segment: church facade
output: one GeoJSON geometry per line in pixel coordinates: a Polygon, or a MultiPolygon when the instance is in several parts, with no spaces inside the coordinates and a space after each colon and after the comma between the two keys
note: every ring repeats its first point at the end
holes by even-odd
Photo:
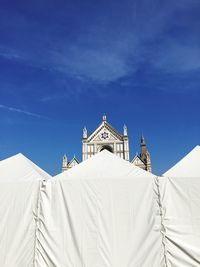
{"type": "MultiPolygon", "coordinates": [[[[98,127],[90,134],[88,134],[86,127],[85,126],[83,130],[82,143],[82,161],[86,160],[96,154],[105,149],[111,152],[125,160],[129,161],[134,165],[139,167],[147,171],[151,172],[152,168],[151,167],[151,161],[149,151],[148,153],[146,145],[143,134],[141,138],[140,149],[141,149],[140,154],[136,154],[134,158],[130,161],[129,153],[129,146],[128,131],[126,125],[124,125],[123,130],[123,135],[117,131],[108,123],[105,115],[102,116],[102,121],[98,127]]],[[[68,162],[67,156],[65,154],[62,161],[62,172],[67,170],[79,164],[79,162],[75,156],[68,162]]]]}

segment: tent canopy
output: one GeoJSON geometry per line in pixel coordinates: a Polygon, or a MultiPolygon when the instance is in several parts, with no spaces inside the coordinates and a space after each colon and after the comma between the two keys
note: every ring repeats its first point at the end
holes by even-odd
{"type": "Polygon", "coordinates": [[[147,177],[152,178],[156,176],[134,165],[127,161],[121,159],[121,158],[106,150],[104,150],[99,153],[69,170],[55,176],[54,179],[109,179],[116,179],[127,178],[131,178],[135,179],[135,177],[147,177]]]}
{"type": "Polygon", "coordinates": [[[176,164],[166,172],[162,175],[166,177],[172,177],[170,178],[177,177],[199,177],[200,179],[200,146],[198,145],[190,152],[184,157],[176,164]]]}
{"type": "Polygon", "coordinates": [[[165,229],[165,237],[166,235],[165,243],[166,251],[171,252],[167,254],[167,259],[169,262],[169,266],[181,266],[185,267],[190,266],[200,266],[200,223],[200,197],[199,193],[200,183],[200,146],[197,146],[174,166],[162,175],[165,176],[160,179],[159,187],[161,198],[161,203],[163,211],[163,226],[165,229]]]}
{"type": "Polygon", "coordinates": [[[200,185],[198,160],[200,156],[200,146],[196,148],[160,178],[135,166],[105,150],[69,170],[49,180],[50,176],[21,154],[16,155],[0,162],[0,218],[0,266],[11,267],[40,266],[44,267],[67,266],[86,267],[101,266],[115,267],[130,266],[138,267],[191,266],[198,267],[200,263],[200,238],[200,204],[199,190],[200,185]]]}
{"type": "Polygon", "coordinates": [[[18,267],[33,266],[36,244],[36,227],[38,208],[38,201],[42,180],[47,180],[51,177],[46,172],[42,170],[28,159],[20,153],[7,159],[0,161],[0,229],[0,266],[9,267],[18,267]]]}
{"type": "Polygon", "coordinates": [[[41,193],[41,203],[44,203],[40,216],[41,219],[39,241],[39,248],[36,255],[41,266],[73,266],[80,267],[85,266],[89,267],[98,266],[120,267],[125,266],[146,267],[153,266],[157,267],[163,266],[164,255],[161,235],[160,234],[160,221],[159,212],[154,175],[141,169],[122,159],[107,150],[104,150],[89,159],[48,181],[46,185],[46,191],[41,193]]]}
{"type": "Polygon", "coordinates": [[[44,171],[31,161],[22,154],[20,153],[15,155],[4,160],[0,161],[0,182],[16,182],[29,181],[33,179],[38,180],[47,180],[52,177],[44,171]]]}

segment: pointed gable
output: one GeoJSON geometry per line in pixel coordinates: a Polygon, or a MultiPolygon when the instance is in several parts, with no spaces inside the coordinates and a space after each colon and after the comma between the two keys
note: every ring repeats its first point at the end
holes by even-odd
{"type": "Polygon", "coordinates": [[[127,131],[127,127],[124,127],[124,134],[122,134],[117,131],[107,122],[106,117],[104,114],[102,117],[102,121],[98,127],[88,136],[87,135],[86,129],[85,127],[83,131],[82,146],[82,159],[85,160],[91,157],[97,153],[105,149],[126,160],[129,160],[129,148],[127,131]]]}
{"type": "Polygon", "coordinates": [[[110,141],[113,140],[117,140],[121,141],[123,140],[123,136],[113,128],[110,124],[105,121],[102,121],[102,122],[96,129],[87,139],[88,142],[95,141],[102,141],[101,134],[106,133],[108,133],[108,139],[106,139],[110,141]]]}
{"type": "Polygon", "coordinates": [[[133,164],[136,166],[140,166],[141,168],[141,166],[145,167],[145,164],[137,154],[136,155],[131,162],[133,164]]]}
{"type": "Polygon", "coordinates": [[[75,156],[74,156],[70,162],[68,164],[67,168],[71,168],[79,164],[79,162],[75,156]]]}

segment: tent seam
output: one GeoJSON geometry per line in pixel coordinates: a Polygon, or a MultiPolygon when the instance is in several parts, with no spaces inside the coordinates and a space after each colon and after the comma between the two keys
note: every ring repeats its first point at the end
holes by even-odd
{"type": "Polygon", "coordinates": [[[159,213],[161,221],[161,227],[160,231],[162,236],[162,242],[164,254],[164,259],[165,267],[169,267],[168,262],[167,256],[166,239],[166,229],[164,223],[164,216],[162,203],[161,199],[160,188],[159,177],[156,177],[156,182],[158,198],[159,213]]]}
{"type": "Polygon", "coordinates": [[[41,205],[41,193],[43,185],[43,182],[45,181],[40,181],[39,184],[39,188],[37,198],[37,204],[36,213],[34,214],[35,220],[35,237],[34,252],[33,263],[33,267],[36,267],[36,259],[37,249],[38,241],[39,227],[39,223],[40,219],[39,217],[41,205]]]}

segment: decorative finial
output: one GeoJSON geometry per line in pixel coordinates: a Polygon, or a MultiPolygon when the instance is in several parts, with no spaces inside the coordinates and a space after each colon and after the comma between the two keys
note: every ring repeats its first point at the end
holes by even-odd
{"type": "Polygon", "coordinates": [[[87,130],[85,126],[83,129],[83,138],[87,138],[87,130]]]}
{"type": "Polygon", "coordinates": [[[128,130],[126,125],[125,124],[123,128],[124,130],[124,136],[127,136],[128,134],[128,130]]]}
{"type": "Polygon", "coordinates": [[[105,113],[102,117],[102,119],[105,123],[106,121],[106,117],[105,113]]]}
{"type": "Polygon", "coordinates": [[[67,167],[68,161],[67,163],[67,158],[66,154],[63,156],[62,165],[63,168],[67,167]]]}
{"type": "Polygon", "coordinates": [[[141,144],[145,144],[145,141],[143,133],[142,132],[141,139],[141,144]]]}

